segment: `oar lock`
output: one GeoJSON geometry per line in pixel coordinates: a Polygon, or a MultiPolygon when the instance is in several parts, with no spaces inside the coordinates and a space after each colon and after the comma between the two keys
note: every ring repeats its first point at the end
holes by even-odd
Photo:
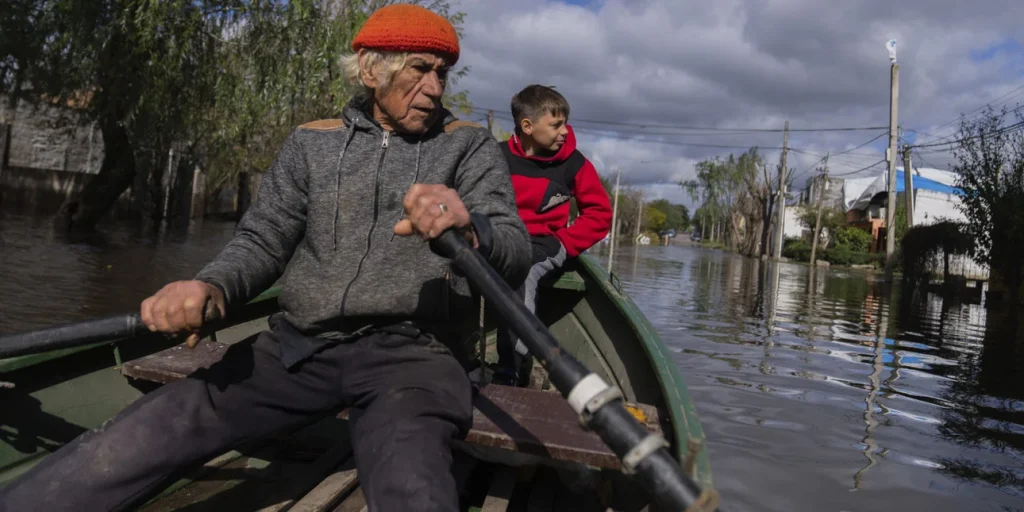
{"type": "MultiPolygon", "coordinates": [[[[584,428],[588,428],[594,414],[604,406],[614,401],[623,399],[622,391],[617,387],[608,385],[598,374],[590,373],[578,382],[569,393],[567,399],[570,405],[579,415],[580,423],[584,428]]],[[[652,432],[641,441],[632,447],[622,458],[622,469],[624,474],[634,474],[638,465],[651,454],[662,448],[669,448],[669,444],[662,435],[652,432]]]]}

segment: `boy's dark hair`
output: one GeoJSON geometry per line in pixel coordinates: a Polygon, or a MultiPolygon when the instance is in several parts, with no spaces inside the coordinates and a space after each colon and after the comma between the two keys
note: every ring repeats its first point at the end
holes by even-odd
{"type": "Polygon", "coordinates": [[[563,116],[568,120],[570,109],[569,104],[565,97],[551,87],[537,84],[531,84],[520,91],[511,99],[511,111],[513,116],[516,132],[520,132],[521,120],[528,118],[535,122],[545,114],[549,113],[554,116],[563,116]]]}

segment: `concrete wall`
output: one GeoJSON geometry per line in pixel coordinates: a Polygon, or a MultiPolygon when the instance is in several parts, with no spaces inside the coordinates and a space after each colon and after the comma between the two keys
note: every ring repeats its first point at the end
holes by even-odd
{"type": "Polygon", "coordinates": [[[819,196],[824,188],[824,193],[823,206],[826,208],[836,209],[845,212],[844,180],[840,178],[829,178],[826,182],[821,175],[808,179],[807,186],[801,195],[801,203],[816,208],[819,196]]]}
{"type": "MultiPolygon", "coordinates": [[[[46,214],[55,213],[66,199],[78,194],[92,176],[99,172],[103,157],[102,135],[94,123],[84,123],[76,109],[49,105],[37,108],[22,101],[13,108],[7,106],[5,96],[0,95],[0,208],[46,214]]],[[[119,210],[150,211],[163,207],[169,215],[193,218],[208,215],[236,216],[247,208],[258,188],[262,174],[254,173],[211,196],[206,186],[206,174],[200,170],[178,168],[179,160],[172,156],[169,165],[164,158],[158,164],[160,169],[147,169],[144,162],[132,187],[119,198],[119,210]],[[164,190],[164,194],[153,197],[153,188],[164,190]],[[144,192],[133,194],[133,189],[144,192]],[[155,178],[160,183],[151,183],[155,178]]]]}
{"type": "Polygon", "coordinates": [[[0,94],[0,124],[11,125],[10,143],[7,165],[13,167],[52,169],[90,173],[98,172],[103,156],[102,134],[95,124],[82,121],[75,110],[48,106],[36,108],[24,102],[20,102],[13,108],[8,107],[6,97],[0,94]]]}

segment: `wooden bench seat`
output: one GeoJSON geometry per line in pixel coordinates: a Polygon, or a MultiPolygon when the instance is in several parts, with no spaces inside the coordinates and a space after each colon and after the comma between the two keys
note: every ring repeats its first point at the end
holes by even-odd
{"type": "MultiPolygon", "coordinates": [[[[583,429],[577,416],[560,394],[539,390],[493,385],[487,385],[475,396],[473,426],[463,443],[487,453],[514,452],[539,461],[553,461],[599,468],[616,469],[620,467],[619,460],[595,433],[583,429]]],[[[203,341],[193,349],[180,345],[125,363],[121,369],[122,374],[130,378],[153,383],[166,384],[182,378],[202,367],[207,367],[220,359],[230,345],[211,341],[203,341]]],[[[635,415],[652,431],[661,432],[657,411],[653,407],[641,404],[628,404],[635,415]]],[[[347,418],[347,411],[341,411],[338,417],[347,418]]]]}

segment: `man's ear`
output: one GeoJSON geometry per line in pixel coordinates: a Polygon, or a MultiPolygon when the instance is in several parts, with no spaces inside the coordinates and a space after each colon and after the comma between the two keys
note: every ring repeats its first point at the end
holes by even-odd
{"type": "Polygon", "coordinates": [[[362,48],[359,53],[358,60],[360,69],[360,73],[362,80],[366,86],[372,89],[377,89],[380,81],[377,72],[378,70],[369,66],[367,62],[367,54],[362,48]]]}

